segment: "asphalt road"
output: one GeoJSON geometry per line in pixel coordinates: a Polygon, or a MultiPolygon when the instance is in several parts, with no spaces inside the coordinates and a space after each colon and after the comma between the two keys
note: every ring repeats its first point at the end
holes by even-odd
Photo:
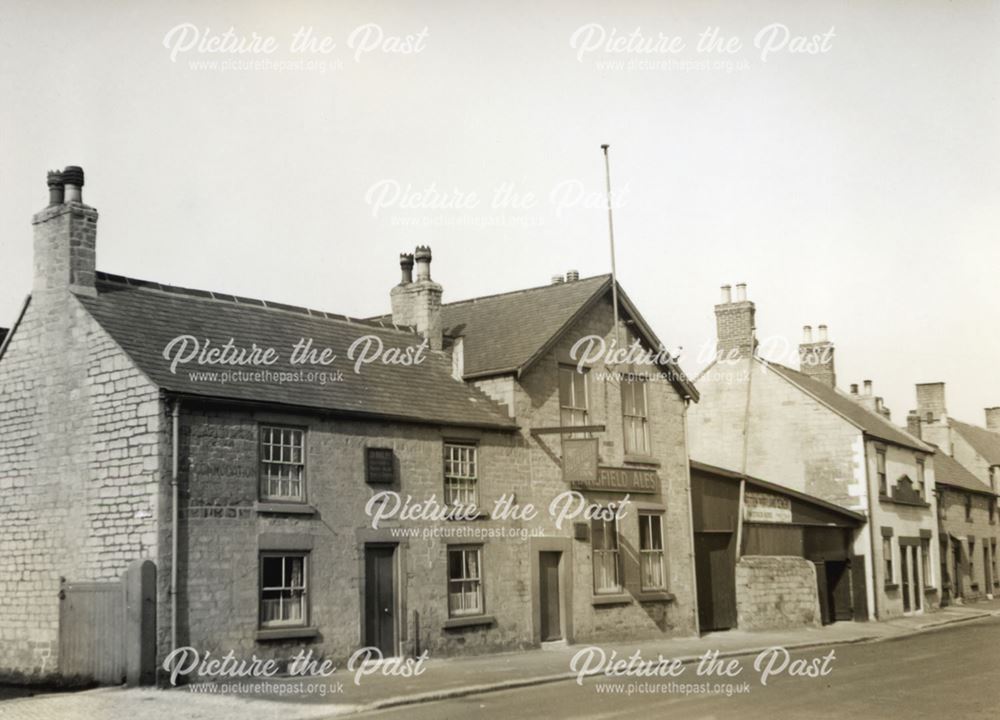
{"type": "Polygon", "coordinates": [[[799,658],[821,667],[820,659],[834,649],[835,654],[826,677],[791,677],[786,673],[768,678],[766,686],[760,683],[761,673],[754,670],[754,656],[740,658],[742,674],[730,679],[696,677],[694,666],[688,666],[683,677],[588,678],[582,684],[564,682],[367,713],[364,718],[423,720],[486,718],[588,718],[603,720],[634,717],[720,720],[726,718],[781,720],[788,718],[826,719],[951,718],[958,720],[1000,717],[1000,617],[955,625],[891,641],[805,650],[791,653],[789,667],[799,658]],[[709,692],[685,693],[677,686],[707,685],[709,692]],[[726,697],[727,686],[734,694],[738,687],[742,692],[726,697]]]}

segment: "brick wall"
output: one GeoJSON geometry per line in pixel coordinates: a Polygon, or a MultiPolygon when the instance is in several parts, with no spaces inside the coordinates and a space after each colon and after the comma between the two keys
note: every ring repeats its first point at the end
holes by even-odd
{"type": "Polygon", "coordinates": [[[37,290],[0,363],[0,491],[5,496],[0,518],[0,549],[4,556],[0,576],[0,672],[44,676],[58,668],[59,578],[72,582],[116,580],[132,559],[156,557],[159,467],[158,440],[163,430],[157,389],[131,365],[130,361],[71,294],[58,289],[37,290]]]}
{"type": "Polygon", "coordinates": [[[754,630],[788,628],[820,625],[821,619],[815,567],[813,563],[800,557],[784,556],[743,556],[737,563],[736,576],[737,624],[743,630],[754,630]]]}

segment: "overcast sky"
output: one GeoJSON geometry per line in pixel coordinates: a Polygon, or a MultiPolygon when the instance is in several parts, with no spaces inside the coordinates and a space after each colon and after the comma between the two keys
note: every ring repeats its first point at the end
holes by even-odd
{"type": "Polygon", "coordinates": [[[611,143],[619,280],[669,347],[684,346],[684,368],[697,370],[699,350],[714,337],[713,307],[721,284],[745,281],[757,308],[759,334],[799,341],[802,325],[827,323],[836,346],[839,386],[871,378],[900,424],[915,403],[913,383],[946,380],[950,414],[981,424],[983,406],[1000,405],[1000,219],[1000,117],[998,99],[1000,4],[993,2],[755,3],[753,8],[720,2],[321,2],[311,3],[13,2],[0,7],[0,326],[12,324],[31,283],[31,214],[46,205],[45,170],[79,163],[86,171],[85,201],[99,209],[98,268],[111,272],[365,316],[388,310],[388,290],[398,279],[398,253],[426,243],[434,249],[432,272],[450,300],[538,285],[571,268],[589,276],[609,271],[600,143],[611,143]],[[272,38],[271,51],[247,41],[245,54],[206,51],[230,27],[241,38],[272,38]],[[727,52],[698,51],[699,35],[713,27],[741,44],[727,52]],[[291,52],[293,34],[310,27],[316,52],[291,52]],[[271,64],[222,68],[230,62],[271,64]]]}

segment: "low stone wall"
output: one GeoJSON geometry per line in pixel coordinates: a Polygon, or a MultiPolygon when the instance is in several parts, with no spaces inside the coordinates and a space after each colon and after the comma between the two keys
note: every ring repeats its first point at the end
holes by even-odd
{"type": "Polygon", "coordinates": [[[804,558],[793,556],[743,556],[736,565],[736,595],[738,628],[746,630],[788,628],[821,625],[821,619],[815,565],[804,558]]]}

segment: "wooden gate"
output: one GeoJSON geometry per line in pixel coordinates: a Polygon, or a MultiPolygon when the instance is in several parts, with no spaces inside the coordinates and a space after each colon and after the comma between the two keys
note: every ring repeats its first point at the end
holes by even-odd
{"type": "Polygon", "coordinates": [[[59,670],[63,677],[109,684],[121,684],[125,677],[125,604],[123,583],[119,582],[102,582],[98,583],[64,583],[60,591],[59,643],[59,670]]]}
{"type": "Polygon", "coordinates": [[[120,581],[63,583],[60,590],[59,635],[59,673],[64,679],[111,684],[147,685],[155,683],[156,641],[156,565],[148,560],[136,560],[127,569],[120,581]]]}

